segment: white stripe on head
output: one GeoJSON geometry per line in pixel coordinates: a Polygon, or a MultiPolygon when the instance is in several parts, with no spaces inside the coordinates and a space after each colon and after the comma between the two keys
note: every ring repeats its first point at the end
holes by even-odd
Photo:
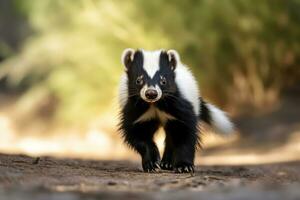
{"type": "Polygon", "coordinates": [[[143,63],[143,67],[146,72],[150,78],[153,78],[155,74],[159,69],[159,65],[161,50],[151,51],[142,50],[143,54],[143,59],[144,59],[143,63]]]}

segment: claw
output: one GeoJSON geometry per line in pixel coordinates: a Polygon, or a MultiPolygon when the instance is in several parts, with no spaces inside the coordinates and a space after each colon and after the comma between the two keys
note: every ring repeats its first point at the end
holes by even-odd
{"type": "Polygon", "coordinates": [[[158,169],[160,169],[160,167],[159,163],[156,162],[155,164],[155,168],[158,169]]]}
{"type": "Polygon", "coordinates": [[[178,168],[178,172],[181,173],[182,173],[182,168],[180,168],[182,167],[178,168]]]}
{"type": "Polygon", "coordinates": [[[160,168],[165,170],[169,170],[173,169],[173,168],[172,164],[171,164],[167,162],[161,162],[160,164],[160,168]]]}
{"type": "Polygon", "coordinates": [[[143,168],[146,173],[151,173],[158,172],[158,171],[160,168],[160,163],[158,162],[146,162],[148,163],[144,163],[143,168]]]}
{"type": "Polygon", "coordinates": [[[184,172],[189,172],[189,167],[187,166],[185,167],[184,168],[184,172]]]}
{"type": "Polygon", "coordinates": [[[194,172],[194,167],[193,165],[185,164],[184,165],[180,165],[176,167],[174,167],[175,171],[175,173],[189,173],[193,174],[194,172]]]}
{"type": "Polygon", "coordinates": [[[192,165],[190,168],[190,172],[194,173],[194,167],[192,165]]]}

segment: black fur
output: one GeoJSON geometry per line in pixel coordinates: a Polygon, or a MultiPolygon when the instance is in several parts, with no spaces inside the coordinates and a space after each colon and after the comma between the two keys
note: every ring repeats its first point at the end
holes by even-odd
{"type": "MultiPolygon", "coordinates": [[[[163,51],[160,56],[160,70],[154,75],[153,79],[149,78],[143,67],[143,53],[140,51],[135,51],[134,58],[127,66],[128,86],[129,96],[126,104],[121,111],[120,130],[126,143],[137,152],[141,155],[143,168],[145,172],[150,172],[154,171],[160,167],[167,170],[173,170],[177,172],[192,172],[194,169],[194,158],[198,143],[198,126],[199,116],[195,115],[192,105],[181,96],[175,82],[174,63],[169,61],[167,53],[163,51]],[[152,104],[160,110],[174,116],[177,120],[168,120],[164,125],[157,119],[135,123],[138,118],[149,109],[150,104],[141,99],[139,92],[143,85],[136,85],[136,78],[143,75],[145,83],[150,85],[159,84],[162,75],[167,81],[165,85],[160,85],[162,92],[162,96],[160,100],[152,104]],[[153,136],[160,126],[163,126],[166,134],[165,145],[165,149],[161,160],[156,144],[153,142],[153,136]]],[[[203,103],[201,107],[204,112],[201,117],[205,119],[209,119],[208,111],[203,103]]]]}
{"type": "Polygon", "coordinates": [[[200,112],[201,110],[199,118],[203,121],[211,125],[211,116],[209,110],[207,106],[207,103],[202,99],[204,98],[200,98],[200,112]]]}

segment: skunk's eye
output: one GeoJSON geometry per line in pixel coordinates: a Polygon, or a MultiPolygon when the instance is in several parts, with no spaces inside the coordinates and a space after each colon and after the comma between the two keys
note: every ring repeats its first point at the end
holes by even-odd
{"type": "Polygon", "coordinates": [[[165,77],[161,76],[160,84],[162,85],[166,85],[167,82],[165,77]]]}
{"type": "Polygon", "coordinates": [[[137,78],[136,83],[138,85],[143,85],[143,77],[141,76],[137,78]]]}

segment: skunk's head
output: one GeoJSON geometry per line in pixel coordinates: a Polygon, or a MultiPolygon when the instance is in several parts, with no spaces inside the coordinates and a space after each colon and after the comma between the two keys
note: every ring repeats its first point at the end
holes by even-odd
{"type": "Polygon", "coordinates": [[[138,96],[146,102],[153,103],[158,101],[166,96],[171,96],[175,93],[177,89],[175,81],[175,70],[179,62],[180,62],[178,53],[174,50],[164,51],[165,50],[149,51],[141,50],[125,49],[122,55],[122,62],[125,67],[127,77],[128,91],[128,97],[138,96]]]}

